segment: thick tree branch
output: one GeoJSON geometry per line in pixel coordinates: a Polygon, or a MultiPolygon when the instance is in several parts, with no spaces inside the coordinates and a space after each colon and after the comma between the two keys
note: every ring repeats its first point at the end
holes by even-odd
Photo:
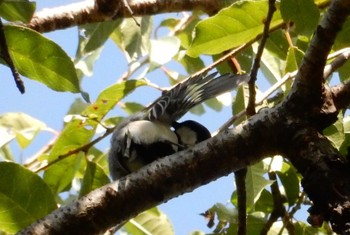
{"type": "MultiPolygon", "coordinates": [[[[348,172],[349,164],[319,131],[334,121],[338,111],[335,105],[340,103],[334,101],[341,93],[324,87],[323,71],[327,57],[335,37],[350,10],[350,1],[344,0],[334,0],[316,32],[303,61],[292,91],[285,100],[275,107],[263,109],[257,114],[253,116],[243,125],[239,126],[234,130],[228,130],[190,149],[159,160],[120,180],[94,191],[77,201],[67,206],[62,207],[25,229],[18,234],[94,234],[104,231],[113,225],[118,224],[144,210],[187,192],[229,173],[243,168],[256,162],[269,155],[280,154],[288,158],[303,176],[303,188],[313,202],[310,219],[313,225],[319,225],[312,220],[315,217],[330,221],[335,232],[350,234],[350,176],[348,172]]],[[[344,92],[349,89],[344,84],[344,92]]]]}
{"type": "Polygon", "coordinates": [[[313,202],[313,206],[309,209],[310,215],[308,221],[315,226],[321,226],[324,220],[331,222],[333,230],[339,233],[348,234],[350,230],[349,216],[350,212],[350,203],[349,199],[350,193],[350,176],[348,172],[348,165],[345,160],[325,137],[319,134],[317,130],[302,128],[295,135],[289,145],[294,147],[285,146],[285,155],[303,176],[302,184],[309,197],[313,202]]]}
{"type": "Polygon", "coordinates": [[[273,154],[270,140],[273,136],[267,136],[268,126],[273,118],[267,118],[265,122],[261,122],[262,115],[257,115],[246,124],[236,130],[227,131],[190,149],[156,161],[137,172],[129,175],[120,180],[94,191],[76,202],[60,208],[22,231],[18,234],[94,234],[104,231],[116,224],[120,223],[145,210],[196,188],[231,172],[259,161],[264,155],[273,154]],[[256,142],[261,142],[261,146],[256,146],[256,142]]]}
{"type": "Polygon", "coordinates": [[[46,9],[40,12],[36,13],[32,20],[27,26],[39,32],[47,32],[59,29],[63,29],[69,27],[91,23],[101,22],[118,18],[123,18],[135,16],[153,15],[163,13],[200,10],[209,14],[209,15],[228,5],[232,1],[216,0],[134,0],[127,1],[130,8],[126,7],[121,0],[94,0],[87,0],[82,2],[72,4],[60,7],[46,9]]]}

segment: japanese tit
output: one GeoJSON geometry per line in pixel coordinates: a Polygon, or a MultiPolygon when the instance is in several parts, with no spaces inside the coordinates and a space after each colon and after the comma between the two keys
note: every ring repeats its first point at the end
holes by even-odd
{"type": "Polygon", "coordinates": [[[174,153],[184,148],[195,144],[205,139],[210,138],[210,133],[205,127],[198,123],[193,121],[188,121],[181,123],[175,122],[179,119],[193,107],[206,100],[217,96],[225,92],[232,90],[242,83],[248,80],[248,75],[240,75],[226,74],[215,78],[216,72],[206,76],[202,74],[191,77],[179,83],[170,90],[164,93],[150,105],[141,111],[124,119],[115,130],[111,139],[111,146],[108,159],[110,173],[113,180],[118,179],[128,174],[157,159],[174,153]],[[174,131],[170,128],[174,126],[174,131]]]}

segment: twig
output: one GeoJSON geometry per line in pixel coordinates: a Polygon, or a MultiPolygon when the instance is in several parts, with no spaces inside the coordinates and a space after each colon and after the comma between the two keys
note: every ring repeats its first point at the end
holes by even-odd
{"type": "MultiPolygon", "coordinates": [[[[295,77],[298,71],[299,70],[294,71],[286,74],[278,81],[266,91],[263,94],[256,102],[256,105],[260,105],[264,101],[272,94],[276,91],[289,80],[295,77]]],[[[218,129],[216,133],[218,133],[230,127],[236,120],[240,118],[246,114],[246,110],[240,111],[237,115],[233,116],[228,120],[218,129]]],[[[345,55],[350,52],[350,48],[345,48],[331,54],[328,56],[328,60],[336,58],[337,56],[341,56],[345,55]]],[[[334,66],[331,71],[334,72],[335,68],[334,66]]],[[[325,69],[326,71],[327,69],[327,65],[325,69]]],[[[337,69],[339,68],[338,66],[337,69]]],[[[327,71],[326,74],[327,76],[327,71]]]]}
{"type": "Polygon", "coordinates": [[[246,206],[247,196],[246,187],[246,183],[245,183],[247,171],[247,167],[246,167],[234,172],[235,178],[237,197],[238,217],[238,227],[237,234],[240,235],[245,235],[247,232],[247,225],[246,221],[247,215],[246,206]]]}
{"type": "Polygon", "coordinates": [[[273,15],[276,10],[275,4],[275,0],[269,0],[269,6],[267,15],[266,19],[264,23],[264,28],[261,41],[258,48],[255,59],[250,72],[250,79],[248,83],[249,91],[249,99],[247,109],[246,107],[247,112],[246,112],[248,116],[252,116],[256,113],[255,109],[256,97],[256,90],[255,83],[257,79],[257,75],[260,64],[261,59],[265,46],[266,43],[269,36],[269,30],[273,15]]]}
{"type": "MultiPolygon", "coordinates": [[[[329,64],[325,66],[324,72],[323,77],[324,75],[324,79],[326,79],[334,72],[342,66],[344,65],[344,63],[350,59],[350,48],[345,48],[332,54],[333,55],[337,57],[329,64]]],[[[327,58],[330,59],[330,57],[327,58]]]]}
{"type": "Polygon", "coordinates": [[[97,138],[89,143],[81,146],[77,148],[67,152],[68,153],[59,156],[54,160],[43,166],[33,171],[36,173],[37,173],[48,168],[52,165],[74,154],[76,154],[82,151],[85,152],[86,152],[94,145],[103,139],[114,131],[114,128],[108,128],[105,133],[101,136],[97,138]]]}
{"type": "MultiPolygon", "coordinates": [[[[250,79],[248,83],[249,91],[249,98],[248,105],[246,109],[246,115],[251,116],[255,114],[256,92],[255,83],[257,79],[257,75],[260,65],[262,54],[264,50],[267,39],[269,35],[269,31],[272,18],[273,15],[276,10],[275,5],[275,0],[269,0],[269,7],[266,20],[265,20],[263,33],[262,36],[255,59],[250,72],[250,79]]],[[[238,235],[245,235],[247,231],[247,227],[246,214],[247,214],[246,207],[246,201],[247,195],[245,182],[247,171],[246,167],[234,172],[237,192],[238,210],[238,235]]]]}
{"type": "Polygon", "coordinates": [[[0,55],[10,68],[15,82],[17,87],[22,94],[25,92],[25,87],[15,66],[11,57],[9,53],[8,47],[5,36],[3,24],[1,18],[0,19],[0,55]]]}

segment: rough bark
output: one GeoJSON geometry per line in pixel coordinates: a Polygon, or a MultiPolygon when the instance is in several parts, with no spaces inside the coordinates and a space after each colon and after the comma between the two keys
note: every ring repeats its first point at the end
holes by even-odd
{"type": "Polygon", "coordinates": [[[349,105],[349,84],[338,86],[330,89],[324,85],[323,73],[327,58],[337,33],[340,29],[350,11],[350,1],[342,0],[334,0],[317,29],[303,61],[291,92],[280,104],[273,108],[262,110],[252,117],[244,124],[233,130],[228,130],[192,148],[157,161],[122,179],[92,192],[74,203],[60,208],[22,231],[18,234],[96,234],[104,231],[113,225],[120,223],[146,209],[171,199],[225,175],[257,162],[267,155],[280,154],[290,160],[303,177],[302,184],[306,193],[313,203],[310,212],[309,222],[316,226],[325,220],[330,222],[334,231],[338,233],[350,234],[350,184],[349,163],[331,144],[322,134],[322,129],[331,124],[336,120],[338,112],[349,105]]]}

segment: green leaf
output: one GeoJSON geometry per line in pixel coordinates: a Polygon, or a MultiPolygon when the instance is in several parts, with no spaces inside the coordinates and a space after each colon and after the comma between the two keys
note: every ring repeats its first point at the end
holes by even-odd
{"type": "MultiPolygon", "coordinates": [[[[70,121],[61,132],[57,140],[53,146],[48,159],[50,162],[55,161],[63,155],[68,154],[89,143],[94,135],[98,124],[111,109],[123,98],[132,91],[139,86],[146,85],[146,82],[139,80],[130,80],[110,86],[103,91],[102,91],[96,101],[85,108],[82,114],[81,118],[76,118],[70,121]]],[[[55,193],[60,192],[65,189],[74,177],[74,173],[78,170],[80,163],[80,159],[77,154],[73,154],[65,159],[60,161],[49,168],[44,174],[44,179],[55,193]],[[70,170],[69,174],[65,173],[66,168],[70,170]]]]}
{"type": "Polygon", "coordinates": [[[330,126],[325,129],[324,129],[323,133],[333,144],[335,148],[339,149],[343,142],[345,138],[345,132],[343,124],[343,114],[339,112],[337,121],[330,126]]]}
{"type": "Polygon", "coordinates": [[[281,9],[281,14],[283,18],[286,22],[291,21],[295,24],[295,29],[296,33],[305,35],[310,36],[314,31],[319,21],[320,13],[316,5],[313,0],[281,0],[280,11],[281,9]]]}
{"type": "MultiPolygon", "coordinates": [[[[236,3],[227,8],[224,9],[214,16],[200,22],[195,29],[195,36],[191,46],[187,52],[190,57],[197,57],[201,54],[217,54],[230,49],[237,47],[254,39],[262,33],[266,16],[268,9],[268,5],[267,1],[245,1],[236,3]]],[[[276,11],[271,22],[271,28],[282,25],[283,21],[280,15],[279,11],[276,11]]]]}
{"type": "Polygon", "coordinates": [[[103,186],[111,182],[110,181],[108,177],[104,172],[102,168],[94,162],[88,161],[87,160],[87,165],[82,183],[81,189],[79,193],[79,197],[81,197],[85,195],[93,190],[103,186]]]}
{"type": "Polygon", "coordinates": [[[68,114],[79,114],[85,110],[85,108],[87,108],[89,104],[85,102],[81,99],[80,98],[76,98],[74,102],[71,105],[67,113],[68,114]]]}
{"type": "Polygon", "coordinates": [[[161,235],[165,234],[170,235],[175,234],[172,225],[169,220],[168,217],[157,208],[153,208],[144,212],[143,212],[137,216],[133,219],[132,219],[124,226],[125,232],[126,230],[128,234],[139,235],[150,235],[148,234],[157,235],[161,235]]]}
{"type": "MultiPolygon", "coordinates": [[[[261,58],[261,70],[265,77],[269,82],[271,84],[273,84],[280,80],[283,75],[282,73],[283,69],[285,66],[285,62],[277,57],[272,53],[270,51],[266,50],[263,54],[261,58]]],[[[255,51],[257,51],[257,44],[255,44],[255,51]]]]}
{"type": "Polygon", "coordinates": [[[163,37],[159,39],[155,40],[151,40],[150,61],[151,65],[151,69],[165,64],[171,60],[178,52],[180,47],[180,42],[178,38],[169,36],[167,37],[163,37]]]}
{"type": "MultiPolygon", "coordinates": [[[[9,161],[13,162],[14,160],[14,156],[8,144],[4,145],[1,145],[1,142],[0,144],[0,155],[3,159],[5,161],[9,161]]],[[[0,130],[0,137],[2,133],[1,132],[1,127],[0,130]]]]}
{"type": "Polygon", "coordinates": [[[342,27],[342,29],[337,35],[334,46],[334,49],[337,50],[350,46],[350,41],[349,37],[350,31],[350,19],[348,18],[345,22],[342,27]]]}
{"type": "Polygon", "coordinates": [[[258,164],[248,167],[248,169],[246,177],[246,181],[247,201],[247,211],[250,211],[254,209],[255,202],[259,199],[261,193],[265,187],[270,185],[274,182],[264,178],[263,176],[266,172],[262,163],[258,163],[258,164]]]}
{"type": "Polygon", "coordinates": [[[255,205],[255,209],[256,211],[260,211],[266,213],[266,214],[269,213],[273,210],[274,206],[273,199],[271,192],[265,189],[263,190],[262,190],[261,194],[258,200],[255,205]]]}
{"type": "Polygon", "coordinates": [[[15,66],[22,75],[42,83],[56,91],[68,91],[76,93],[80,91],[79,83],[73,63],[70,58],[57,44],[31,29],[20,26],[8,25],[4,27],[4,28],[10,54],[14,62],[15,66]]]}
{"type": "MultiPolygon", "coordinates": [[[[247,215],[247,232],[246,234],[252,235],[256,235],[261,233],[262,228],[264,227],[266,223],[265,214],[260,212],[255,212],[257,213],[252,213],[247,215]]],[[[230,225],[225,234],[236,235],[237,235],[238,228],[238,224],[237,222],[235,223],[230,223],[230,225]]]]}
{"type": "Polygon", "coordinates": [[[85,53],[87,53],[95,50],[101,47],[107,40],[112,33],[121,23],[121,19],[117,19],[117,20],[101,22],[97,23],[82,25],[84,26],[79,26],[80,35],[79,40],[80,38],[80,44],[79,51],[85,53]]]}
{"type": "Polygon", "coordinates": [[[199,58],[192,58],[185,54],[185,51],[181,51],[177,54],[180,55],[175,59],[180,63],[181,63],[187,72],[188,74],[192,74],[198,71],[204,67],[205,67],[204,63],[202,59],[198,57],[199,58]]]}
{"type": "Polygon", "coordinates": [[[138,103],[134,102],[126,102],[123,107],[122,107],[125,112],[130,115],[142,110],[142,109],[146,108],[144,106],[138,103]]]}
{"type": "Polygon", "coordinates": [[[186,25],[185,29],[181,30],[176,35],[180,40],[181,41],[181,45],[184,49],[188,49],[191,45],[192,39],[192,34],[196,25],[200,22],[200,18],[199,14],[195,14],[194,11],[192,14],[190,23],[186,25]]]}
{"type": "Polygon", "coordinates": [[[282,60],[285,60],[289,46],[283,31],[280,30],[270,33],[268,39],[266,43],[266,48],[270,53],[276,57],[277,57],[282,60]]]}
{"type": "Polygon", "coordinates": [[[287,58],[286,63],[285,73],[292,72],[299,69],[302,59],[304,56],[304,52],[300,50],[297,48],[290,47],[288,50],[287,58]]]}
{"type": "MultiPolygon", "coordinates": [[[[350,63],[346,63],[338,69],[339,78],[341,82],[345,83],[346,82],[350,79],[350,63]]],[[[349,41],[349,47],[350,45],[350,39],[349,41]]]]}
{"type": "MultiPolygon", "coordinates": [[[[249,93],[248,86],[246,85],[241,85],[237,90],[237,92],[235,100],[232,106],[232,113],[235,115],[244,110],[245,110],[246,107],[248,103],[249,97],[249,93]]],[[[243,116],[235,121],[234,124],[237,125],[246,119],[245,115],[243,115],[243,116]]]]}
{"type": "Polygon", "coordinates": [[[79,44],[76,56],[74,60],[75,66],[78,70],[78,76],[80,79],[83,75],[87,76],[91,76],[93,72],[93,66],[95,62],[99,57],[102,50],[103,46],[109,37],[112,33],[120,24],[122,20],[118,18],[117,20],[101,22],[100,23],[88,24],[79,27],[79,44]]]}
{"type": "Polygon", "coordinates": [[[46,124],[26,114],[22,113],[6,113],[0,116],[0,133],[2,133],[0,136],[0,147],[15,138],[19,144],[21,148],[27,147],[34,139],[41,129],[42,130],[46,128],[46,124]]]}
{"type": "Polygon", "coordinates": [[[0,162],[0,229],[10,233],[14,233],[49,213],[56,208],[56,204],[54,200],[54,197],[50,189],[39,176],[17,164],[8,162],[0,162]]]}
{"type": "Polygon", "coordinates": [[[149,54],[150,46],[150,38],[152,31],[152,16],[145,16],[143,17],[135,17],[136,21],[140,23],[140,26],[137,25],[134,20],[130,18],[124,19],[119,28],[112,33],[111,37],[114,41],[122,50],[126,52],[128,63],[138,58],[149,54]]]}
{"type": "Polygon", "coordinates": [[[224,221],[235,222],[238,216],[238,212],[236,208],[230,208],[220,203],[216,203],[213,207],[209,209],[210,213],[214,213],[216,214],[219,221],[224,221]]]}
{"type": "Polygon", "coordinates": [[[294,205],[297,200],[299,196],[300,190],[300,182],[297,173],[296,169],[289,163],[284,162],[283,165],[282,171],[277,172],[278,177],[279,177],[284,188],[284,189],[287,199],[289,206],[290,206],[294,205]]]}
{"type": "Polygon", "coordinates": [[[36,7],[36,3],[35,2],[31,2],[27,0],[2,0],[0,4],[0,16],[8,21],[20,21],[24,23],[28,23],[32,17],[34,13],[36,7]]]}

